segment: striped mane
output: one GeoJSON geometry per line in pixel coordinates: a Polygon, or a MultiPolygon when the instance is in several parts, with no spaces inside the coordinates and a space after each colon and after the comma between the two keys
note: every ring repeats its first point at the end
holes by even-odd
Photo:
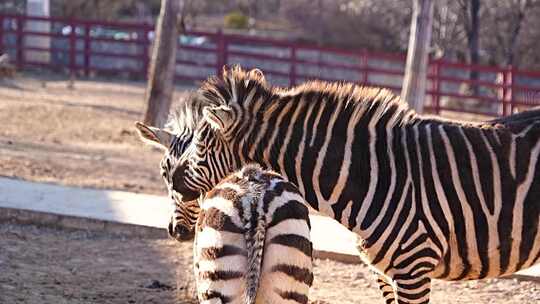
{"type": "Polygon", "coordinates": [[[201,87],[182,101],[172,112],[167,125],[175,134],[186,128],[193,130],[202,118],[202,109],[209,106],[231,105],[235,104],[246,110],[253,106],[254,101],[261,102],[261,107],[257,107],[259,112],[271,111],[279,102],[299,100],[300,96],[313,102],[325,102],[336,103],[343,100],[344,109],[350,108],[359,114],[369,110],[381,114],[387,111],[400,112],[401,121],[408,121],[417,116],[414,111],[396,95],[387,89],[370,87],[363,87],[351,83],[339,82],[310,81],[298,86],[290,88],[273,87],[268,84],[260,72],[246,71],[236,66],[230,69],[224,69],[222,77],[211,77],[203,83],[201,87]]]}

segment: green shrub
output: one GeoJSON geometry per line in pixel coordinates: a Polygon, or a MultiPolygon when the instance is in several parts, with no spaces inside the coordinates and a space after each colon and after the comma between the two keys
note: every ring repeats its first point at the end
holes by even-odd
{"type": "Polygon", "coordinates": [[[224,17],[224,23],[225,27],[229,28],[240,29],[246,29],[248,26],[249,21],[249,17],[240,12],[236,11],[228,14],[224,17]]]}

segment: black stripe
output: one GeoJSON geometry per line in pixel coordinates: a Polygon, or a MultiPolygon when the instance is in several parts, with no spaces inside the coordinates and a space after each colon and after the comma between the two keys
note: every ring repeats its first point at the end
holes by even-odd
{"type": "Polygon", "coordinates": [[[508,162],[509,148],[501,146],[495,137],[495,134],[493,130],[482,130],[489,144],[492,148],[496,156],[496,160],[499,164],[501,179],[501,196],[502,202],[498,224],[499,241],[500,266],[501,272],[506,272],[510,264],[511,247],[515,246],[512,236],[513,216],[522,216],[513,214],[516,191],[516,185],[509,169],[508,162]]]}
{"type": "Polygon", "coordinates": [[[288,291],[282,291],[276,290],[276,291],[280,297],[286,300],[289,300],[294,301],[298,303],[305,304],[307,304],[308,300],[308,298],[305,294],[301,294],[296,292],[288,291]]]}
{"type": "Polygon", "coordinates": [[[293,234],[282,234],[276,236],[270,240],[269,244],[278,244],[290,247],[295,248],[304,253],[306,256],[311,257],[312,255],[312,244],[309,239],[299,235],[293,234]]]}
{"type": "Polygon", "coordinates": [[[202,248],[200,255],[200,260],[215,260],[224,257],[237,255],[246,256],[246,251],[242,248],[231,245],[225,245],[222,247],[216,247],[202,248]]]}
{"type": "Polygon", "coordinates": [[[244,233],[244,227],[239,227],[234,223],[228,215],[222,212],[218,209],[213,207],[208,209],[205,213],[204,220],[200,225],[204,227],[209,227],[214,229],[218,231],[223,231],[235,233],[244,233]]]}
{"type": "Polygon", "coordinates": [[[538,186],[540,183],[540,162],[537,162],[535,166],[534,174],[532,183],[523,204],[523,214],[521,216],[523,220],[523,225],[521,235],[520,253],[519,258],[518,269],[522,267],[531,254],[536,254],[531,251],[535,241],[535,237],[539,227],[540,205],[540,186],[538,186]]]}
{"type": "Polygon", "coordinates": [[[224,270],[220,271],[211,271],[199,272],[199,278],[205,280],[216,281],[221,280],[225,281],[226,280],[231,280],[241,278],[244,276],[244,273],[237,271],[224,270]]]}
{"type": "Polygon", "coordinates": [[[369,208],[365,218],[363,219],[361,227],[370,227],[377,216],[382,212],[384,212],[383,207],[391,181],[390,159],[387,153],[393,153],[393,151],[387,151],[388,145],[388,136],[386,126],[391,116],[392,111],[387,112],[377,121],[376,130],[376,139],[370,139],[375,141],[375,152],[377,156],[378,176],[372,177],[377,179],[375,191],[372,202],[370,202],[369,208]]]}
{"type": "Polygon", "coordinates": [[[313,282],[314,277],[311,269],[304,268],[293,265],[281,264],[276,264],[271,269],[272,272],[281,272],[292,278],[297,281],[305,284],[311,286],[313,282]]]}
{"type": "MultiPolygon", "coordinates": [[[[355,191],[351,194],[354,198],[349,219],[349,227],[356,227],[358,223],[356,221],[361,208],[367,207],[361,205],[367,193],[369,185],[371,169],[370,160],[371,157],[369,149],[370,135],[368,129],[368,125],[372,118],[376,107],[372,107],[365,112],[359,121],[355,126],[355,137],[353,141],[353,147],[350,171],[348,181],[346,186],[348,191],[355,191]]],[[[346,203],[345,200],[340,202],[340,211],[334,215],[336,219],[340,219],[341,215],[346,203]]],[[[337,211],[338,206],[336,206],[337,211]]]]}
{"type": "Polygon", "coordinates": [[[292,184],[280,178],[281,180],[274,185],[274,188],[266,190],[263,197],[263,210],[265,214],[267,214],[270,206],[270,203],[275,199],[273,198],[279,197],[285,192],[290,192],[294,193],[299,194],[299,192],[297,188],[292,184]]]}
{"type": "Polygon", "coordinates": [[[224,295],[218,291],[208,290],[203,293],[199,294],[199,297],[203,300],[208,300],[216,298],[220,299],[222,301],[219,303],[227,303],[232,302],[232,298],[224,295]]]}
{"type": "Polygon", "coordinates": [[[304,220],[309,222],[309,212],[306,206],[302,203],[296,200],[290,200],[275,210],[272,216],[272,219],[267,228],[268,230],[281,222],[285,220],[292,219],[304,220]]]}

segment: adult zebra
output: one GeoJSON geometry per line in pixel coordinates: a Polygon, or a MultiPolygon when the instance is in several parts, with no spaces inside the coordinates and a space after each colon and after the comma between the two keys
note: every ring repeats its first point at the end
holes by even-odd
{"type": "MultiPolygon", "coordinates": [[[[259,71],[246,72],[237,67],[224,72],[222,79],[212,78],[205,82],[196,94],[198,102],[190,102],[170,120],[176,131],[193,130],[193,139],[171,169],[174,189],[183,195],[183,200],[190,200],[209,189],[226,174],[248,162],[257,162],[279,172],[298,187],[312,207],[334,218],[359,235],[360,256],[379,274],[378,281],[387,303],[428,303],[431,279],[458,280],[487,278],[510,274],[533,264],[540,258],[540,236],[538,222],[540,211],[540,170],[538,162],[540,147],[540,116],[511,118],[482,124],[462,123],[417,115],[389,91],[346,84],[311,82],[288,90],[269,87],[259,71]]],[[[169,148],[170,142],[160,142],[169,148]]]]}

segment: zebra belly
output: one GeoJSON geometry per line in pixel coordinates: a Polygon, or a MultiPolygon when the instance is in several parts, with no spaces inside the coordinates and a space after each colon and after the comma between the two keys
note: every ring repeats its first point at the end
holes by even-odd
{"type": "Polygon", "coordinates": [[[532,229],[528,232],[520,233],[519,237],[511,238],[511,237],[500,239],[498,233],[494,233],[494,229],[495,225],[488,224],[485,228],[478,227],[475,229],[485,229],[485,232],[489,234],[490,238],[483,244],[479,241],[474,244],[471,241],[467,242],[467,251],[463,250],[463,242],[460,244],[457,239],[467,240],[467,235],[463,234],[456,236],[455,234],[450,237],[448,243],[448,248],[444,255],[443,262],[436,267],[433,274],[433,278],[452,281],[459,280],[469,280],[490,278],[494,278],[509,275],[532,266],[540,261],[540,231],[532,229]],[[522,243],[529,244],[528,249],[523,251],[522,243]],[[498,237],[490,237],[495,234],[498,237]]]}

